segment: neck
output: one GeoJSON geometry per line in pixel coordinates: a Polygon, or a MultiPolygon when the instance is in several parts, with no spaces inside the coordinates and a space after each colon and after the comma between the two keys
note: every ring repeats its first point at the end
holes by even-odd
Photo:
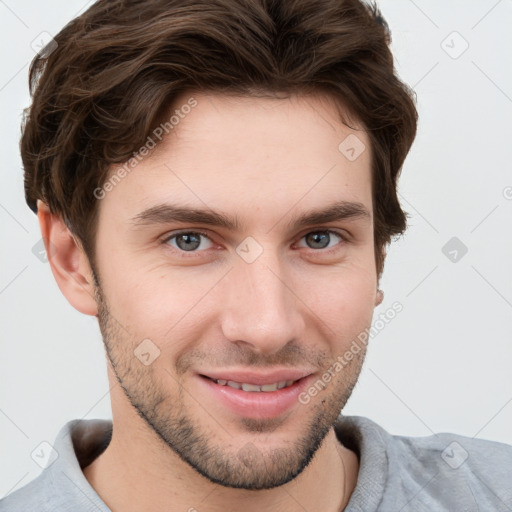
{"type": "MultiPolygon", "coordinates": [[[[344,510],[357,481],[358,463],[356,455],[340,444],[332,427],[308,466],[296,478],[284,485],[271,489],[259,491],[228,488],[212,483],[188,465],[142,423],[136,431],[116,427],[115,417],[112,438],[106,450],[84,470],[84,475],[97,493],[113,512],[132,512],[151,509],[160,511],[185,510],[190,511],[206,509],[210,512],[222,512],[242,509],[246,512],[261,512],[262,508],[287,512],[314,510],[333,512],[344,510]]],[[[131,424],[122,422],[118,425],[131,424]]]]}

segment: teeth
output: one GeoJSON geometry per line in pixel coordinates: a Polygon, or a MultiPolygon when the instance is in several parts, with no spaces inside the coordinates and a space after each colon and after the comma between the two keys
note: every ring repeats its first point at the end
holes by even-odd
{"type": "Polygon", "coordinates": [[[254,385],[245,383],[242,383],[242,390],[244,391],[248,391],[252,392],[257,391],[261,391],[261,386],[254,385]]]}
{"type": "Polygon", "coordinates": [[[220,385],[226,385],[235,389],[239,389],[248,392],[272,392],[282,388],[291,386],[295,381],[293,380],[282,381],[271,384],[268,384],[260,386],[247,383],[240,383],[233,381],[227,381],[223,379],[214,379],[215,382],[220,385]]]}

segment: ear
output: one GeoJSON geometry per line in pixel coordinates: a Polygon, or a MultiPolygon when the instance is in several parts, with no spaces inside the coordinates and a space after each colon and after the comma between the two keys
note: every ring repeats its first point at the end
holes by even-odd
{"type": "Polygon", "coordinates": [[[377,283],[375,301],[375,307],[381,304],[384,296],[383,291],[379,288],[380,284],[380,280],[383,272],[385,260],[387,253],[386,248],[384,245],[380,250],[381,263],[380,268],[377,268],[377,283]]]}
{"type": "Polygon", "coordinates": [[[94,291],[94,283],[92,271],[87,257],[81,245],[77,241],[59,215],[51,213],[48,206],[38,199],[38,209],[37,214],[48,260],[53,274],[60,290],[73,307],[85,315],[97,316],[98,312],[94,291]]]}

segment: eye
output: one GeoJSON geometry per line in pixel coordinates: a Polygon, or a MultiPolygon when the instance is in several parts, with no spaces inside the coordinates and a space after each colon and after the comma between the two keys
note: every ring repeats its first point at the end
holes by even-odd
{"type": "Polygon", "coordinates": [[[337,246],[336,238],[343,242],[345,239],[341,234],[335,231],[331,230],[318,230],[306,234],[301,240],[304,239],[310,248],[315,249],[327,249],[337,246]],[[331,242],[335,242],[332,245],[331,242]]]}
{"type": "Polygon", "coordinates": [[[198,252],[197,249],[206,249],[211,248],[212,241],[210,239],[206,234],[199,232],[188,231],[174,234],[164,239],[162,242],[168,244],[177,249],[186,252],[198,252]],[[205,248],[204,240],[207,240],[205,248]]]}
{"type": "MultiPolygon", "coordinates": [[[[182,231],[171,235],[162,240],[162,244],[166,244],[183,253],[197,253],[212,248],[213,243],[209,236],[205,233],[197,231],[182,231]]],[[[298,245],[301,247],[308,247],[312,249],[323,250],[330,249],[335,247],[346,240],[345,236],[335,231],[326,229],[309,232],[300,239],[305,241],[307,245],[298,245]]]]}

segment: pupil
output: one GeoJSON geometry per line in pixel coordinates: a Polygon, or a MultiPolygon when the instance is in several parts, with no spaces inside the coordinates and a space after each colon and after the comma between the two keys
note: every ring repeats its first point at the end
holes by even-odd
{"type": "Polygon", "coordinates": [[[200,245],[200,237],[195,234],[182,234],[177,237],[176,242],[180,249],[187,251],[195,249],[200,245]],[[179,242],[181,241],[185,241],[185,244],[179,242]],[[193,245],[185,245],[190,243],[193,245]]]}
{"type": "Polygon", "coordinates": [[[313,233],[309,235],[308,236],[308,243],[311,242],[314,248],[324,248],[328,245],[329,241],[329,234],[324,232],[316,232],[318,233],[313,233]]]}

